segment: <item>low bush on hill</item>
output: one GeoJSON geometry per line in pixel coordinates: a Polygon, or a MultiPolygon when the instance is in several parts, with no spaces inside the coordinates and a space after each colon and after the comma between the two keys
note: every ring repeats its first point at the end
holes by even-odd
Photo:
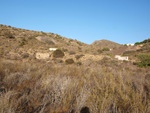
{"type": "Polygon", "coordinates": [[[79,54],[81,55],[76,55],[75,57],[77,60],[84,56],[83,54],[79,54]]]}
{"type": "Polygon", "coordinates": [[[29,54],[27,53],[23,53],[22,56],[22,58],[28,58],[29,56],[29,54]]]}
{"type": "Polygon", "coordinates": [[[102,51],[109,51],[111,49],[107,48],[103,48],[102,51]]]}
{"type": "Polygon", "coordinates": [[[76,54],[76,52],[74,51],[69,51],[69,54],[72,55],[76,54]]]}
{"type": "Polygon", "coordinates": [[[53,52],[53,57],[56,58],[61,58],[65,56],[63,55],[65,55],[63,51],[59,49],[57,49],[57,50],[53,52]]]}
{"type": "Polygon", "coordinates": [[[76,64],[79,66],[82,65],[82,62],[78,61],[76,64]]]}
{"type": "Polygon", "coordinates": [[[103,52],[103,50],[101,49],[99,49],[97,50],[98,54],[104,53],[103,52]]]}
{"type": "Polygon", "coordinates": [[[142,53],[142,54],[137,55],[137,58],[141,61],[136,63],[136,64],[141,67],[146,67],[150,66],[150,54],[146,53],[142,53]]]}
{"type": "Polygon", "coordinates": [[[14,39],[16,37],[8,30],[4,30],[0,31],[1,32],[0,35],[10,39],[14,39]]]}
{"type": "Polygon", "coordinates": [[[74,62],[74,61],[71,57],[70,59],[66,59],[65,62],[67,64],[73,64],[74,62]]]}

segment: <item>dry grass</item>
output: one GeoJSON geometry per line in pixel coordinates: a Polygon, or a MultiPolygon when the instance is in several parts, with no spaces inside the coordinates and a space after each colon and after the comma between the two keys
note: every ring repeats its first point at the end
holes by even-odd
{"type": "Polygon", "coordinates": [[[148,81],[145,80],[145,74],[147,78],[149,72],[148,69],[144,69],[132,67],[127,62],[124,67],[124,65],[116,64],[111,61],[105,61],[105,65],[102,64],[102,62],[96,63],[88,67],[83,65],[82,66],[70,65],[54,65],[42,63],[33,63],[7,62],[1,60],[0,67],[0,73],[1,77],[0,86],[0,113],[7,113],[9,112],[14,113],[33,112],[40,113],[68,113],[79,112],[83,108],[89,108],[91,113],[106,113],[110,112],[122,113],[126,112],[127,113],[146,113],[150,112],[150,98],[149,91],[144,89],[145,85],[149,85],[148,81]]]}

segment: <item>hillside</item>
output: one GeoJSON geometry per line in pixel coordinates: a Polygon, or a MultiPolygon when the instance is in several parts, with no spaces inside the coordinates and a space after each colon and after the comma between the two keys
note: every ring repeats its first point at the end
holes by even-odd
{"type": "Polygon", "coordinates": [[[94,41],[91,45],[99,48],[108,48],[112,49],[120,47],[121,45],[117,43],[107,40],[96,40],[98,41],[94,41]]]}
{"type": "Polygon", "coordinates": [[[81,51],[82,47],[83,46],[87,46],[87,44],[81,42],[76,40],[65,38],[67,37],[63,37],[57,34],[51,33],[47,33],[40,31],[35,31],[22,29],[16,28],[9,26],[4,25],[0,25],[0,29],[1,45],[5,43],[4,47],[8,46],[6,42],[6,41],[9,42],[9,48],[13,49],[17,48],[21,48],[28,49],[32,47],[33,50],[46,50],[47,48],[54,47],[66,49],[77,51],[81,51]],[[16,46],[14,47],[10,47],[11,46],[16,46]]]}
{"type": "Polygon", "coordinates": [[[89,45],[76,40],[69,39],[60,35],[52,33],[44,33],[46,32],[28,30],[16,28],[4,25],[0,25],[0,113],[137,113],[150,113],[150,44],[149,40],[139,43],[132,47],[130,46],[124,46],[107,40],[95,41],[93,44],[89,45]],[[129,60],[125,61],[116,59],[114,55],[128,56],[129,60]],[[50,51],[49,48],[58,48],[54,51],[50,51]]]}

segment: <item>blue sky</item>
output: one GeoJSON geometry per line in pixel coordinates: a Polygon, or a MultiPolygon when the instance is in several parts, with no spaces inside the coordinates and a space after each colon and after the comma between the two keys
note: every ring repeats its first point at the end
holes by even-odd
{"type": "Polygon", "coordinates": [[[130,43],[134,43],[138,41],[142,41],[145,39],[150,38],[150,0],[0,0],[0,24],[9,25],[14,27],[32,30],[38,31],[51,32],[56,33],[68,38],[76,39],[85,43],[91,44],[93,41],[98,40],[105,39],[113,41],[121,44],[130,43]]]}

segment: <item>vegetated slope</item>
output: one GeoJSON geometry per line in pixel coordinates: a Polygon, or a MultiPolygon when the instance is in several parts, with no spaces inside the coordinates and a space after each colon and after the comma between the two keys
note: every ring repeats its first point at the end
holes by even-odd
{"type": "Polygon", "coordinates": [[[91,45],[99,48],[107,48],[112,49],[120,47],[121,45],[117,43],[107,40],[96,40],[98,41],[94,41],[91,45]]]}
{"type": "Polygon", "coordinates": [[[134,47],[137,49],[133,50],[129,50],[124,52],[123,54],[124,56],[128,56],[132,59],[134,59],[136,65],[140,66],[141,67],[149,67],[150,65],[150,39],[147,39],[141,42],[136,43],[134,47]]]}
{"type": "Polygon", "coordinates": [[[22,29],[16,28],[9,26],[4,25],[0,25],[0,50],[2,55],[2,53],[6,54],[11,51],[16,52],[29,52],[33,53],[36,51],[49,51],[47,50],[51,47],[60,48],[66,51],[75,51],[77,52],[84,51],[84,47],[88,46],[88,45],[79,41],[60,36],[60,35],[52,33],[47,33],[40,31],[35,31],[22,29]]]}
{"type": "MultiPolygon", "coordinates": [[[[133,113],[137,112],[148,113],[150,112],[150,68],[141,68],[135,65],[130,62],[121,62],[114,59],[105,55],[98,54],[98,55],[92,54],[97,51],[98,47],[92,47],[88,45],[75,40],[69,39],[56,34],[33,31],[15,28],[9,26],[1,25],[0,28],[0,113],[5,113],[9,112],[14,113],[76,113],[80,112],[81,113],[87,112],[96,113],[110,113],[114,112],[119,113],[123,112],[133,113]],[[49,53],[49,47],[53,47],[62,48],[52,53],[54,58],[48,60],[50,61],[44,60],[29,60],[25,62],[21,60],[29,56],[32,58],[36,52],[40,52],[49,53]],[[62,60],[66,58],[65,63],[61,63],[65,61],[62,60]],[[54,59],[54,63],[49,62],[54,59]],[[23,57],[18,60],[19,56],[23,57]]],[[[149,52],[145,48],[149,47],[148,43],[147,46],[143,46],[142,52],[149,52]]],[[[144,64],[141,65],[148,65],[144,60],[144,64]]],[[[106,48],[106,46],[101,48],[106,48]]],[[[140,53],[142,51],[137,51],[140,53]]]]}
{"type": "Polygon", "coordinates": [[[55,63],[59,62],[60,63],[64,63],[66,60],[71,58],[72,59],[77,62],[75,62],[75,63],[81,64],[82,60],[85,62],[87,62],[84,60],[98,60],[95,58],[103,58],[100,56],[92,56],[92,58],[90,58],[91,54],[92,54],[97,50],[90,47],[92,46],[89,45],[76,40],[65,38],[67,37],[63,37],[57,34],[51,33],[47,33],[40,31],[36,31],[21,29],[9,26],[4,25],[0,25],[0,57],[5,58],[3,59],[18,60],[24,60],[22,61],[30,60],[34,60],[38,59],[37,56],[38,55],[43,55],[43,57],[47,58],[48,61],[55,63]],[[53,57],[53,52],[51,52],[50,53],[49,48],[57,48],[64,52],[65,54],[63,58],[58,59],[55,57],[53,57]],[[84,56],[85,59],[83,59],[77,58],[79,56],[84,56]],[[50,59],[49,57],[50,55],[50,59]]]}

